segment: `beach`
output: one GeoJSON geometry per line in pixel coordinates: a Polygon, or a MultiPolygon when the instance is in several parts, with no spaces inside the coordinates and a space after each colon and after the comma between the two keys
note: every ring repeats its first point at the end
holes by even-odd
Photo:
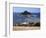
{"type": "Polygon", "coordinates": [[[41,28],[36,26],[34,27],[30,27],[18,26],[13,26],[13,31],[17,31],[26,30],[39,30],[41,28]]]}

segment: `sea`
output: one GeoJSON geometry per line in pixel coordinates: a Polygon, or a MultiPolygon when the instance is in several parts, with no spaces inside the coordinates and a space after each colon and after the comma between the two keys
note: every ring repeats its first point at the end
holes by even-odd
{"type": "Polygon", "coordinates": [[[16,25],[14,24],[19,24],[25,22],[26,22],[30,23],[28,22],[33,23],[31,22],[35,23],[40,22],[40,13],[31,13],[31,15],[23,15],[20,13],[13,13],[13,24],[16,25]]]}

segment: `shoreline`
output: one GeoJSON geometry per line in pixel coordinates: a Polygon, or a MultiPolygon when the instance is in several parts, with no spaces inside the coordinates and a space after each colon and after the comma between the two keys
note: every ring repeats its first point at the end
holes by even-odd
{"type": "Polygon", "coordinates": [[[37,26],[33,27],[35,26],[30,27],[26,26],[28,27],[20,26],[13,26],[13,31],[17,31],[28,30],[40,30],[40,27],[37,26]]]}

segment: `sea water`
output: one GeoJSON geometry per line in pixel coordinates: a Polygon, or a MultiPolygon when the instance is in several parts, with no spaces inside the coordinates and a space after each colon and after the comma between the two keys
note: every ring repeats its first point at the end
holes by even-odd
{"type": "Polygon", "coordinates": [[[40,13],[31,13],[31,15],[22,15],[19,13],[13,13],[13,24],[19,24],[24,22],[33,23],[31,22],[35,23],[40,22],[40,13]]]}

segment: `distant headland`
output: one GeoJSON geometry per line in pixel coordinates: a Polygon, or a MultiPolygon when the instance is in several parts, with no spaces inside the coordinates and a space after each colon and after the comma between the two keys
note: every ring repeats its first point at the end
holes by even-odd
{"type": "Polygon", "coordinates": [[[31,15],[31,13],[27,11],[25,11],[20,14],[24,15],[31,15]]]}

